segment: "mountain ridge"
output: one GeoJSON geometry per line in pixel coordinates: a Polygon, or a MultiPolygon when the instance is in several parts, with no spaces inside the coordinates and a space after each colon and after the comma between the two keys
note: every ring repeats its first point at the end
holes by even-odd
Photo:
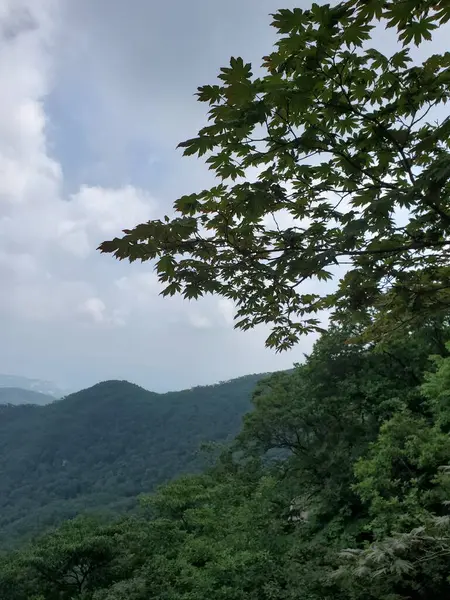
{"type": "Polygon", "coordinates": [[[27,377],[20,375],[16,375],[0,373],[0,389],[5,388],[18,388],[26,390],[49,395],[55,398],[59,398],[67,394],[67,390],[64,390],[54,383],[49,381],[27,377]]]}
{"type": "Polygon", "coordinates": [[[126,512],[136,507],[136,497],[182,473],[202,471],[205,459],[198,452],[201,443],[210,441],[222,443],[234,437],[240,427],[243,415],[250,410],[252,393],[257,383],[265,374],[247,376],[208,386],[201,386],[176,392],[155,393],[125,380],[104,381],[43,406],[32,405],[0,406],[0,538],[10,541],[32,535],[86,510],[100,510],[107,512],[126,512]]]}
{"type": "Polygon", "coordinates": [[[45,405],[55,401],[55,397],[45,393],[25,389],[18,387],[0,387],[0,404],[10,404],[16,406],[26,404],[45,405]]]}

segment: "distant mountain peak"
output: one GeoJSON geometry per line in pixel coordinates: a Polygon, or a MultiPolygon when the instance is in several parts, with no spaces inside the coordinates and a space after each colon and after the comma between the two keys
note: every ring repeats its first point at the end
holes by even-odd
{"type": "Polygon", "coordinates": [[[144,388],[138,385],[127,380],[116,380],[112,379],[99,382],[82,390],[76,394],[89,390],[94,390],[98,391],[107,389],[111,388],[117,391],[119,390],[122,391],[126,389],[133,390],[139,390],[147,392],[144,388]]]}
{"type": "Polygon", "coordinates": [[[140,494],[151,492],[155,487],[181,473],[194,473],[204,468],[206,458],[198,451],[202,442],[226,443],[238,433],[243,415],[251,409],[251,396],[260,377],[255,375],[221,384],[161,394],[156,394],[128,381],[105,381],[44,406],[0,406],[0,527],[1,533],[0,546],[52,526],[71,515],[92,509],[115,513],[125,512],[137,506],[135,498],[140,494]]]}
{"type": "Polygon", "coordinates": [[[68,393],[53,382],[31,378],[19,375],[5,374],[0,374],[0,388],[17,388],[51,396],[55,398],[60,398],[68,393]]]}

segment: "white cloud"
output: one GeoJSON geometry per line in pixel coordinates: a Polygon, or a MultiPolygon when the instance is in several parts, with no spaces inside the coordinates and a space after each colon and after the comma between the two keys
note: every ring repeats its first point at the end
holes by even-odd
{"type": "Polygon", "coordinates": [[[199,329],[208,329],[212,327],[212,323],[210,319],[204,315],[197,312],[188,313],[188,321],[194,328],[199,329]]]}
{"type": "Polygon", "coordinates": [[[154,272],[147,269],[147,270],[134,273],[123,277],[115,281],[115,285],[121,292],[122,301],[137,308],[145,308],[148,304],[150,298],[157,297],[163,288],[154,272]]]}
{"type": "Polygon", "coordinates": [[[117,308],[109,312],[104,302],[100,298],[92,297],[86,300],[78,307],[81,314],[87,317],[88,321],[92,324],[97,325],[117,327],[125,326],[126,322],[125,319],[126,313],[122,310],[117,308]]]}
{"type": "Polygon", "coordinates": [[[0,269],[8,272],[10,277],[19,281],[24,280],[32,279],[41,273],[37,259],[30,254],[25,252],[24,253],[8,254],[4,252],[0,254],[0,269]]]}
{"type": "Polygon", "coordinates": [[[0,81],[2,85],[2,99],[0,105],[0,270],[3,288],[9,291],[2,296],[1,306],[3,310],[25,319],[55,321],[62,318],[74,318],[81,313],[87,315],[96,323],[122,324],[123,320],[114,313],[114,307],[109,315],[106,302],[93,294],[102,293],[88,268],[82,274],[70,275],[74,267],[73,260],[84,260],[95,252],[99,242],[108,237],[119,234],[123,228],[149,218],[153,205],[148,193],[130,186],[118,190],[84,185],[68,199],[63,196],[63,174],[60,164],[50,156],[46,135],[47,118],[44,112],[43,100],[51,85],[51,57],[48,47],[58,20],[57,3],[51,0],[39,0],[6,2],[0,2],[0,19],[3,31],[11,32],[0,40],[0,81]],[[58,272],[58,256],[65,253],[63,273],[58,272]]]}
{"type": "Polygon", "coordinates": [[[235,308],[234,304],[231,300],[224,298],[220,298],[217,303],[217,306],[219,313],[222,317],[226,325],[232,326],[234,322],[235,308]]]}
{"type": "MultiPolygon", "coordinates": [[[[2,295],[0,303],[3,318],[16,318],[23,321],[42,322],[56,326],[60,323],[75,316],[79,305],[92,291],[90,285],[84,281],[66,280],[58,280],[48,274],[47,277],[29,279],[16,282],[12,285],[10,283],[8,294],[2,295]]],[[[45,344],[45,337],[42,342],[45,344]]]]}
{"type": "Polygon", "coordinates": [[[71,204],[78,215],[79,222],[83,223],[87,226],[95,227],[98,232],[105,236],[118,235],[124,228],[131,227],[137,223],[149,219],[153,206],[153,202],[147,193],[130,186],[119,189],[106,189],[98,187],[83,186],[78,193],[72,196],[71,204]]]}
{"type": "Polygon", "coordinates": [[[96,323],[100,323],[104,322],[105,318],[105,311],[106,307],[104,303],[101,299],[93,297],[95,298],[90,298],[84,301],[79,308],[80,308],[80,311],[88,316],[96,323]]]}
{"type": "Polygon", "coordinates": [[[147,193],[130,186],[120,189],[111,189],[83,186],[78,193],[72,195],[69,201],[65,202],[58,201],[58,205],[52,208],[52,212],[56,221],[54,232],[57,241],[63,249],[80,258],[86,258],[97,248],[99,240],[119,235],[122,230],[150,218],[153,202],[147,193]]]}

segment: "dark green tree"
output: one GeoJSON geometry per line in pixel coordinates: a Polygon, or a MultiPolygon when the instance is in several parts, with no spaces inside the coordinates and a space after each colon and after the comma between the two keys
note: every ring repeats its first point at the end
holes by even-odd
{"type": "Polygon", "coordinates": [[[433,323],[410,335],[405,335],[382,345],[358,343],[346,344],[349,335],[353,335],[354,329],[333,327],[315,344],[313,351],[304,364],[297,366],[293,372],[277,373],[259,383],[254,395],[254,410],[245,416],[243,428],[237,439],[238,446],[261,453],[279,452],[283,459],[281,468],[301,474],[301,481],[311,499],[305,504],[325,503],[332,513],[347,502],[353,502],[357,499],[351,488],[354,462],[367,450],[369,443],[375,441],[383,423],[404,410],[411,410],[417,420],[426,418],[422,412],[423,397],[418,387],[423,383],[424,371],[431,366],[429,355],[440,352],[443,341],[450,334],[447,326],[433,323]]]}
{"type": "Polygon", "coordinates": [[[421,389],[424,401],[421,414],[414,414],[406,409],[398,412],[382,426],[378,437],[367,455],[360,458],[355,469],[358,481],[355,488],[369,510],[370,519],[366,528],[374,533],[374,540],[363,547],[348,549],[340,553],[343,563],[334,575],[346,583],[348,589],[362,591],[370,581],[373,598],[413,598],[432,599],[449,597],[450,582],[448,567],[450,555],[450,519],[449,508],[450,486],[450,442],[448,434],[450,419],[450,357],[435,356],[433,370],[427,374],[421,389]]]}
{"type": "Polygon", "coordinates": [[[109,524],[90,518],[80,517],[74,520],[64,523],[59,529],[44,536],[0,562],[0,590],[2,598],[26,600],[54,600],[91,599],[96,589],[111,585],[114,581],[125,577],[129,566],[124,554],[124,548],[121,542],[124,537],[123,524],[109,524]]]}
{"type": "Polygon", "coordinates": [[[313,4],[310,9],[280,10],[273,16],[279,39],[273,52],[264,58],[263,75],[254,77],[251,65],[236,57],[219,74],[220,83],[199,88],[198,99],[209,104],[209,124],[194,138],[180,144],[186,155],[208,156],[206,161],[220,182],[213,188],[181,197],[174,203],[175,216],[147,222],[125,231],[123,237],[101,243],[100,251],[114,254],[118,259],[155,260],[160,281],[166,285],[162,294],[194,298],[216,292],[237,304],[236,327],[247,329],[265,322],[274,328],[266,343],[280,350],[293,346],[301,334],[321,330],[320,311],[331,310],[335,317],[350,310],[357,319],[375,315],[377,335],[450,308],[450,272],[448,247],[450,243],[450,119],[433,122],[430,111],[446,105],[450,94],[450,53],[434,54],[415,66],[410,56],[412,46],[431,39],[433,31],[450,20],[450,5],[447,0],[348,0],[336,6],[313,4]],[[371,47],[372,32],[376,25],[396,31],[400,49],[390,57],[371,47]],[[308,281],[328,281],[346,268],[346,273],[335,287],[308,286],[308,281]],[[292,218],[291,226],[280,226],[282,213],[292,218]],[[404,222],[397,218],[399,211],[408,213],[404,222]]]}

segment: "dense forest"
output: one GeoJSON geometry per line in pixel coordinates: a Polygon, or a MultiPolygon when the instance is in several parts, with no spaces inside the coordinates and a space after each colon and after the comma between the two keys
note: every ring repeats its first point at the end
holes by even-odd
{"type": "MultiPolygon", "coordinates": [[[[447,105],[450,98],[450,53],[428,48],[436,30],[450,22],[449,0],[346,0],[334,6],[313,4],[308,9],[280,10],[272,17],[278,35],[274,50],[263,59],[262,75],[254,76],[251,65],[235,57],[220,71],[218,84],[199,87],[198,98],[209,105],[209,121],[196,137],[179,144],[187,155],[204,156],[219,181],[212,189],[180,197],[174,204],[174,216],[146,222],[99,247],[119,259],[153,261],[165,294],[195,298],[212,293],[231,299],[236,307],[236,327],[246,330],[264,323],[271,328],[266,344],[279,351],[293,347],[304,334],[321,333],[310,356],[292,371],[272,375],[257,382],[252,406],[234,440],[211,453],[211,463],[201,472],[183,475],[140,497],[141,512],[114,518],[80,515],[0,558],[0,597],[12,600],[448,600],[450,592],[450,122],[447,105]],[[397,37],[397,48],[389,57],[373,47],[374,28],[397,37]]],[[[134,441],[123,439],[124,452],[134,441]]],[[[18,465],[27,465],[19,452],[18,465]]]]}
{"type": "Polygon", "coordinates": [[[328,599],[447,598],[449,591],[450,526],[447,506],[450,484],[445,467],[450,464],[450,358],[444,344],[450,337],[450,323],[434,323],[411,335],[402,335],[383,347],[346,343],[350,331],[334,328],[322,337],[305,363],[290,373],[278,373],[260,381],[254,395],[254,409],[245,418],[241,432],[203,474],[185,475],[161,487],[155,494],[141,496],[141,514],[110,520],[78,517],[11,554],[4,555],[0,570],[0,597],[11,599],[78,599],[113,600],[184,599],[328,599]],[[280,455],[267,461],[268,452],[280,455]]]}
{"type": "Polygon", "coordinates": [[[136,507],[138,495],[184,472],[198,472],[209,458],[200,452],[202,442],[226,442],[238,432],[243,415],[249,410],[252,392],[261,375],[252,375],[216,385],[163,394],[151,393],[138,386],[122,381],[103,382],[45,406],[0,406],[0,547],[88,510],[100,510],[105,513],[129,511],[136,507]]]}

